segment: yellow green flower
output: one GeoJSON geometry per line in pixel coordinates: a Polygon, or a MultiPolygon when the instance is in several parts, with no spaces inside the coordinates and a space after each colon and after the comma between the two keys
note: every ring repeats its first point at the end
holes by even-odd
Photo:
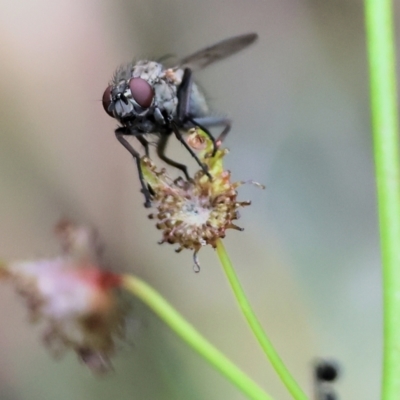
{"type": "MultiPolygon", "coordinates": [[[[169,177],[165,169],[158,169],[154,162],[147,157],[142,157],[141,164],[145,179],[153,191],[153,203],[158,211],[149,215],[149,217],[157,220],[156,227],[162,231],[162,239],[160,243],[178,244],[177,253],[186,248],[194,250],[194,260],[198,267],[197,254],[202,246],[209,245],[215,248],[218,238],[224,238],[228,229],[243,230],[232,222],[239,218],[239,209],[246,206],[250,205],[250,201],[238,201],[237,188],[246,182],[231,182],[231,172],[223,169],[223,159],[229,150],[219,147],[214,157],[211,157],[213,147],[211,141],[205,133],[198,129],[191,129],[187,142],[197,153],[200,161],[206,165],[211,176],[212,181],[201,169],[195,174],[193,180],[188,181],[181,178],[173,179],[169,177]]],[[[261,187],[256,182],[251,182],[261,187]]]]}

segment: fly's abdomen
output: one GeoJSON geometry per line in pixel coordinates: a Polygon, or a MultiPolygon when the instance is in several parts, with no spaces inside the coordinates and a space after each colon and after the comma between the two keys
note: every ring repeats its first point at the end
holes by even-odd
{"type": "Polygon", "coordinates": [[[195,118],[202,117],[209,115],[209,109],[204,95],[197,85],[193,82],[192,87],[192,89],[190,97],[189,112],[191,116],[195,118]]]}

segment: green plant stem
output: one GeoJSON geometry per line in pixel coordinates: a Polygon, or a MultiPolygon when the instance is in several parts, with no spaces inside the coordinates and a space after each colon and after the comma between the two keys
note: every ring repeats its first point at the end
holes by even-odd
{"type": "Polygon", "coordinates": [[[259,400],[273,400],[270,396],[225,356],[196,331],[194,327],[190,324],[159,294],[147,284],[138,278],[131,275],[126,275],[122,277],[123,279],[123,287],[137,297],[153,310],[169,327],[199,354],[227,378],[250,399],[259,400]]]}
{"type": "Polygon", "coordinates": [[[262,327],[253,311],[249,302],[241,286],[228,255],[221,240],[218,240],[216,249],[220,261],[239,305],[251,329],[268,358],[276,372],[294,399],[299,400],[306,400],[307,397],[290,373],[282,361],[262,327]]]}
{"type": "Polygon", "coordinates": [[[384,334],[382,396],[383,400],[399,399],[400,387],[400,237],[400,175],[397,102],[396,89],[395,48],[393,21],[393,6],[391,0],[365,0],[365,17],[370,75],[371,108],[378,204],[380,231],[382,266],[383,270],[384,334]]]}

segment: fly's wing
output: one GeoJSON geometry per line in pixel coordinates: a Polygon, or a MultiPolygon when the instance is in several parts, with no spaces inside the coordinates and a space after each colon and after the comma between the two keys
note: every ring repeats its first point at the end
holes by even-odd
{"type": "Polygon", "coordinates": [[[201,50],[189,56],[182,59],[178,65],[179,68],[189,68],[193,71],[204,68],[210,64],[228,57],[240,51],[254,42],[259,36],[255,33],[246,34],[237,36],[222,41],[201,50]]]}

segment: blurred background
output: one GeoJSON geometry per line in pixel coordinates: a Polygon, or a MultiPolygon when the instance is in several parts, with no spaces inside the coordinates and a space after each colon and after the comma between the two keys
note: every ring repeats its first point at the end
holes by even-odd
{"type": "MultiPolygon", "coordinates": [[[[51,231],[61,216],[96,226],[105,242],[107,263],[117,271],[133,271],[160,291],[202,333],[278,400],[290,398],[260,351],[237,308],[213,249],[205,248],[200,252],[201,272],[194,274],[191,251],[175,254],[171,245],[157,246],[160,235],[146,214],[135,167],[130,156],[114,138],[115,121],[105,114],[100,99],[117,66],[134,58],[159,57],[170,52],[181,57],[233,35],[254,31],[260,36],[256,45],[195,75],[217,115],[230,115],[235,123],[226,143],[231,151],[225,162],[235,180],[252,179],[266,184],[265,192],[248,185],[240,190],[240,199],[252,199],[253,205],[244,210],[238,224],[245,228],[244,232],[229,231],[225,244],[253,306],[281,356],[307,393],[312,395],[312,363],[315,357],[334,357],[342,367],[342,376],[336,387],[341,399],[378,399],[381,369],[381,284],[369,111],[362,0],[209,0],[195,1],[171,0],[74,0],[0,0],[0,91],[0,257],[9,260],[56,255],[59,249],[51,231]]],[[[0,296],[0,400],[149,399],[239,400],[245,397],[179,340],[143,304],[133,302],[128,343],[121,345],[114,372],[99,380],[70,354],[56,363],[40,343],[40,330],[29,325],[22,303],[7,285],[1,285],[0,296]]],[[[178,144],[171,140],[169,154],[193,164],[178,144]]]]}

